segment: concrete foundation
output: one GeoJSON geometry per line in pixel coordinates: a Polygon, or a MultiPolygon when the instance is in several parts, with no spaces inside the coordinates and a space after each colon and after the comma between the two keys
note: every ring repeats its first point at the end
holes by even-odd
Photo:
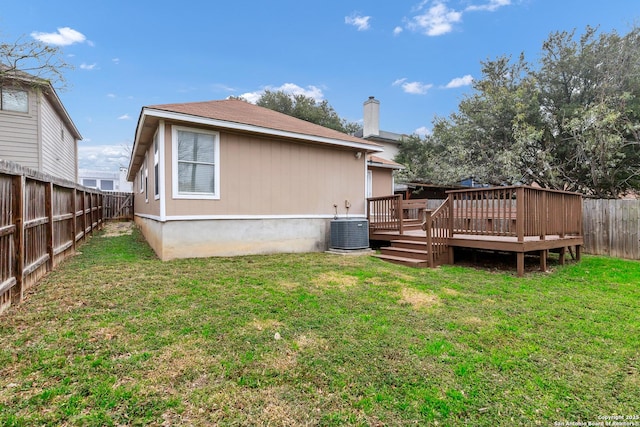
{"type": "Polygon", "coordinates": [[[257,254],[319,252],[328,250],[329,244],[330,219],[232,219],[210,220],[183,220],[160,222],[152,219],[136,216],[135,221],[148,242],[161,260],[181,258],[246,255],[257,254]]]}

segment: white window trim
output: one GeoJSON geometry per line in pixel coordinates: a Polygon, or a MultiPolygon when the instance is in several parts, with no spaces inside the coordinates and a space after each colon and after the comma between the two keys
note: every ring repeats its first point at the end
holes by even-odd
{"type": "Polygon", "coordinates": [[[216,200],[220,200],[220,136],[219,132],[188,127],[178,126],[172,126],[172,199],[193,199],[216,200]],[[179,193],[178,162],[178,131],[183,131],[213,135],[214,139],[214,194],[202,193],[179,193]]]}
{"type": "Polygon", "coordinates": [[[154,200],[160,200],[160,193],[159,160],[159,131],[157,130],[155,134],[153,139],[154,143],[154,200]],[[157,181],[158,185],[155,184],[157,181]]]}
{"type": "Polygon", "coordinates": [[[148,193],[149,195],[148,186],[148,157],[145,153],[144,162],[144,184],[145,202],[147,203],[149,202],[148,193]]]}

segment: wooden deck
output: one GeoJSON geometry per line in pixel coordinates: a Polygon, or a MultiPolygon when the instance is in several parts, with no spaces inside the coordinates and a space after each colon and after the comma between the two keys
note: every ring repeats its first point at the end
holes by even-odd
{"type": "Polygon", "coordinates": [[[419,267],[434,267],[438,265],[454,263],[454,248],[464,248],[515,253],[517,274],[522,276],[524,272],[524,257],[526,253],[538,253],[540,257],[540,269],[546,271],[548,251],[552,250],[560,252],[560,264],[564,263],[566,250],[575,248],[574,256],[578,261],[583,243],[581,211],[582,205],[580,194],[521,186],[449,191],[447,200],[434,210],[427,201],[404,201],[398,196],[369,199],[370,240],[389,242],[390,246],[382,248],[378,257],[392,262],[419,267]]]}

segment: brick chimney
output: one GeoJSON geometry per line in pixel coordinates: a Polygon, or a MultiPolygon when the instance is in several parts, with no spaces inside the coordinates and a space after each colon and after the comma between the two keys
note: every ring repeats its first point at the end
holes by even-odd
{"type": "Polygon", "coordinates": [[[375,96],[370,96],[364,103],[363,130],[363,137],[366,138],[370,136],[379,136],[379,116],[380,102],[373,97],[375,96]]]}

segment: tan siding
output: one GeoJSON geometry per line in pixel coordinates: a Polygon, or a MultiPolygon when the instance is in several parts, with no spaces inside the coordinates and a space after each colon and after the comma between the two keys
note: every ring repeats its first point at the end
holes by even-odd
{"type": "MultiPolygon", "coordinates": [[[[134,203],[136,213],[139,214],[150,215],[156,217],[160,215],[159,200],[154,200],[153,161],[153,143],[148,147],[147,156],[148,177],[147,182],[148,187],[147,191],[140,192],[140,184],[138,180],[140,179],[139,171],[137,172],[133,190],[135,198],[134,203]]],[[[141,167],[144,167],[145,163],[143,162],[141,167]]]]}
{"type": "Polygon", "coordinates": [[[38,149],[37,95],[32,91],[29,92],[29,113],[20,113],[4,111],[0,110],[0,158],[6,160],[18,163],[26,167],[41,171],[40,168],[38,149]]]}
{"type": "MultiPolygon", "coordinates": [[[[174,200],[168,196],[166,206],[168,216],[215,215],[241,216],[280,215],[298,215],[302,216],[331,215],[335,212],[332,204],[337,204],[341,216],[345,213],[344,202],[349,199],[351,206],[349,215],[364,215],[365,158],[355,159],[353,151],[231,133],[221,132],[220,139],[221,200],[174,200]]],[[[171,137],[170,126],[166,126],[166,191],[171,195],[171,137]]]]}
{"type": "Polygon", "coordinates": [[[373,167],[369,169],[372,171],[372,197],[379,197],[388,196],[393,194],[393,173],[392,169],[384,168],[375,168],[373,167]]]}
{"type": "Polygon", "coordinates": [[[77,182],[76,142],[70,130],[64,123],[46,97],[41,97],[41,110],[42,118],[41,122],[42,130],[42,171],[55,176],[77,182]]]}

